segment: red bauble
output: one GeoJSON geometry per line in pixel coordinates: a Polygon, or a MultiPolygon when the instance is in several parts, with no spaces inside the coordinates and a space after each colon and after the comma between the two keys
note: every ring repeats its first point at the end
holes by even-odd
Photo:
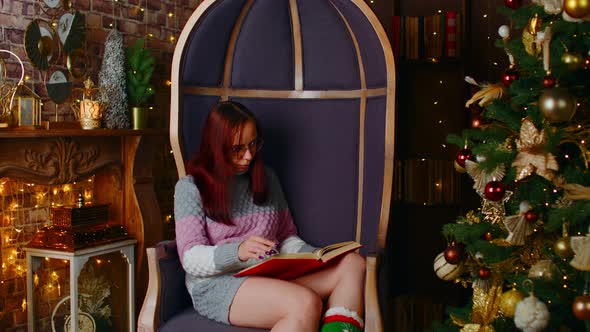
{"type": "Polygon", "coordinates": [[[498,181],[492,181],[488,183],[487,183],[484,190],[484,194],[487,199],[493,201],[497,201],[501,200],[504,196],[505,194],[505,190],[504,185],[502,182],[498,181]]]}
{"type": "Polygon", "coordinates": [[[502,81],[504,85],[508,87],[509,86],[516,80],[519,78],[519,75],[517,71],[512,68],[510,68],[506,70],[502,76],[502,81]]]}
{"type": "Polygon", "coordinates": [[[491,241],[493,238],[493,234],[491,232],[487,232],[483,234],[481,238],[486,241],[491,241]]]}
{"type": "Polygon", "coordinates": [[[513,9],[517,9],[521,7],[523,3],[523,0],[505,0],[505,3],[506,7],[513,9]]]}
{"type": "Polygon", "coordinates": [[[537,221],[538,219],[538,214],[534,210],[530,210],[526,212],[524,216],[526,221],[530,223],[533,223],[537,221]]]}
{"type": "Polygon", "coordinates": [[[465,167],[465,161],[468,160],[473,160],[476,158],[475,157],[470,149],[466,148],[459,150],[456,155],[456,161],[461,167],[465,167]]]}
{"type": "Polygon", "coordinates": [[[554,77],[550,75],[546,75],[543,80],[543,86],[546,88],[550,88],[555,86],[556,82],[556,81],[554,77]]]}
{"type": "Polygon", "coordinates": [[[444,256],[446,261],[450,264],[456,265],[457,264],[463,259],[464,255],[464,245],[462,244],[458,244],[456,245],[452,245],[447,248],[444,252],[444,256]]]}
{"type": "Polygon", "coordinates": [[[480,269],[479,267],[478,274],[479,278],[483,280],[486,280],[490,278],[492,273],[490,269],[486,267],[481,267],[480,269]]]}
{"type": "Polygon", "coordinates": [[[572,309],[574,314],[578,319],[583,320],[590,320],[590,295],[586,294],[578,296],[577,296],[572,304],[572,309]]]}

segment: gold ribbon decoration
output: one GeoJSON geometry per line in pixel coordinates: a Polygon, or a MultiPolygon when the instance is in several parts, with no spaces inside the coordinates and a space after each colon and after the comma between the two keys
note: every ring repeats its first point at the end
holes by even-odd
{"type": "Polygon", "coordinates": [[[546,138],[544,130],[539,131],[534,125],[531,120],[527,118],[522,123],[520,131],[520,138],[516,142],[518,153],[512,164],[512,166],[517,168],[516,180],[521,180],[535,172],[551,182],[559,168],[556,158],[550,153],[546,153],[544,150],[546,143],[546,138]]]}

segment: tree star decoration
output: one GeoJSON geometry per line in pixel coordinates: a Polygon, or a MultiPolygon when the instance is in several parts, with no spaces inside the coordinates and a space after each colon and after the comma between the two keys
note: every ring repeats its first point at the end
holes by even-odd
{"type": "Polygon", "coordinates": [[[479,163],[469,160],[465,160],[465,166],[466,172],[471,176],[474,181],[473,188],[479,192],[483,192],[485,187],[487,183],[494,180],[499,181],[504,177],[505,173],[505,168],[504,164],[501,164],[490,173],[487,173],[486,171],[479,167],[479,163]]]}
{"type": "Polygon", "coordinates": [[[544,151],[546,142],[546,138],[544,130],[538,131],[532,122],[527,118],[522,123],[520,131],[520,138],[516,140],[518,154],[512,164],[512,166],[517,168],[516,180],[521,180],[534,172],[550,181],[554,178],[555,172],[559,170],[559,167],[555,157],[551,154],[544,151]]]}
{"type": "Polygon", "coordinates": [[[569,264],[578,270],[585,271],[590,271],[590,232],[584,236],[573,236],[570,241],[572,249],[576,255],[574,257],[569,264]]]}
{"type": "Polygon", "coordinates": [[[513,193],[512,191],[506,191],[504,197],[500,200],[496,202],[486,199],[484,192],[478,191],[478,195],[482,198],[482,214],[485,214],[484,220],[494,224],[501,222],[505,216],[505,208],[504,204],[509,200],[513,193]]]}

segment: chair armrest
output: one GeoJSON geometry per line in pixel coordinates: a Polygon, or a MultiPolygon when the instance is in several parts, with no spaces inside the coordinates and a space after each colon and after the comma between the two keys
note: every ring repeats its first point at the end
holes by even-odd
{"type": "Polygon", "coordinates": [[[156,252],[156,248],[146,248],[149,277],[147,292],[138,318],[138,332],[156,332],[160,324],[159,320],[160,304],[160,271],[156,252]]]}
{"type": "Polygon", "coordinates": [[[383,332],[383,324],[378,295],[377,284],[377,257],[375,254],[371,254],[366,257],[366,270],[365,293],[365,332],[383,332]]]}

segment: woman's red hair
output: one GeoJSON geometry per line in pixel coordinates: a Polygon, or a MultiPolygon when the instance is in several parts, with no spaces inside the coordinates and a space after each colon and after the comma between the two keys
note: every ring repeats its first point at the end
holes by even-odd
{"type": "MultiPolygon", "coordinates": [[[[227,101],[216,104],[208,115],[203,129],[201,143],[198,151],[187,164],[187,173],[192,175],[199,190],[205,213],[210,218],[216,221],[231,225],[231,193],[235,172],[231,160],[231,151],[234,137],[239,134],[246,123],[252,121],[256,126],[258,138],[262,138],[262,134],[254,114],[241,104],[236,102],[227,101]]],[[[251,162],[249,171],[250,181],[250,188],[253,195],[253,200],[256,205],[260,205],[266,202],[268,194],[264,165],[260,150],[251,162]]]]}

